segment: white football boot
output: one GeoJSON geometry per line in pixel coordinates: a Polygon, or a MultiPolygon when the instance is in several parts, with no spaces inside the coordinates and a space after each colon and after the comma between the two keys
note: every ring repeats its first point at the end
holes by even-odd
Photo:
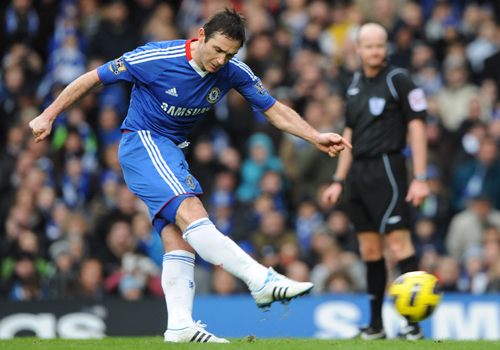
{"type": "Polygon", "coordinates": [[[255,300],[258,307],[263,308],[270,306],[274,301],[282,301],[286,302],[298,297],[305,295],[314,287],[313,283],[307,282],[297,282],[277,273],[274,269],[270,268],[268,270],[268,275],[263,287],[256,291],[252,291],[251,293],[255,300]]]}
{"type": "Polygon", "coordinates": [[[219,338],[208,332],[204,329],[207,325],[199,323],[202,321],[195,322],[194,324],[194,320],[192,325],[182,329],[178,330],[167,330],[164,334],[164,342],[185,343],[189,342],[212,343],[229,343],[229,341],[223,338],[219,338]]]}

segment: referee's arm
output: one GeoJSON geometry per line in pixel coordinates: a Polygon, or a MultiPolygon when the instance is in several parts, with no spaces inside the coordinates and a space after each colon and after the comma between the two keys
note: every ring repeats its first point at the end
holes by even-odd
{"type": "MultiPolygon", "coordinates": [[[[352,151],[349,149],[345,149],[339,157],[339,159],[336,171],[333,177],[333,183],[324,191],[323,196],[323,201],[327,203],[336,204],[343,190],[344,182],[346,178],[350,168],[353,159],[352,155],[352,151]]],[[[352,134],[353,132],[351,128],[345,127],[343,134],[343,138],[350,143],[352,140],[352,134]]]]}
{"type": "Polygon", "coordinates": [[[31,121],[29,125],[35,138],[35,142],[39,142],[46,138],[51,132],[53,121],[65,110],[89,94],[103,85],[97,73],[97,68],[79,77],[66,87],[51,105],[45,109],[43,113],[31,121]]]}
{"type": "Polygon", "coordinates": [[[394,86],[400,99],[401,107],[402,112],[407,122],[413,161],[414,178],[409,187],[406,199],[407,202],[411,202],[414,206],[420,205],[430,192],[426,179],[427,151],[427,143],[424,118],[425,118],[427,105],[425,95],[422,89],[417,87],[407,74],[396,74],[393,78],[394,86]]]}
{"type": "MultiPolygon", "coordinates": [[[[409,133],[413,162],[413,167],[414,175],[422,174],[426,175],[427,149],[427,142],[425,130],[425,125],[423,119],[413,119],[408,124],[408,133],[409,133]]],[[[429,195],[429,188],[427,182],[414,178],[410,185],[406,199],[407,202],[411,202],[415,206],[420,205],[425,198],[429,195]]]]}
{"type": "Polygon", "coordinates": [[[352,148],[351,144],[338,134],[332,133],[321,133],[313,128],[301,117],[292,109],[277,101],[274,105],[266,111],[262,112],[273,125],[280,129],[303,139],[314,145],[320,150],[328,154],[332,157],[338,156],[343,149],[347,148],[352,148]]]}

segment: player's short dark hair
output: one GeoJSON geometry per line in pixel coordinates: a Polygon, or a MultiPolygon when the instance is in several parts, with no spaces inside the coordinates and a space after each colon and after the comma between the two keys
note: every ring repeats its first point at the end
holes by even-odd
{"type": "Polygon", "coordinates": [[[246,39],[246,33],[245,29],[246,25],[246,20],[234,7],[230,8],[225,7],[225,8],[212,14],[203,27],[207,41],[217,33],[225,36],[230,39],[240,41],[242,47],[246,39]]]}

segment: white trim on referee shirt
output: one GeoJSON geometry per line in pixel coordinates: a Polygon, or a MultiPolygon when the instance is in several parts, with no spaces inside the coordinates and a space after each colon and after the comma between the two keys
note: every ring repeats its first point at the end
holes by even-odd
{"type": "Polygon", "coordinates": [[[408,73],[403,69],[401,68],[397,68],[392,71],[387,75],[386,79],[389,89],[395,100],[399,100],[399,96],[392,80],[392,79],[395,75],[400,73],[404,74],[408,73]]]}

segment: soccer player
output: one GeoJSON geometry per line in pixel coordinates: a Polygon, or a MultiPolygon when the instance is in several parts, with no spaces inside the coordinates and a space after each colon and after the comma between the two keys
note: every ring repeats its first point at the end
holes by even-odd
{"type": "Polygon", "coordinates": [[[259,308],[269,306],[275,301],[286,301],[308,293],[314,284],[293,281],[257,263],[229,238],[221,234],[210,220],[201,202],[196,196],[203,193],[196,179],[190,173],[182,150],[187,144],[187,136],[196,121],[203,115],[233,87],[250,102],[255,111],[261,111],[276,127],[306,140],[333,157],[351,145],[339,135],[331,133],[321,134],[308,125],[297,113],[275,100],[249,68],[235,56],[245,41],[245,21],[234,8],[221,10],[210,17],[195,39],[149,43],[80,77],[70,84],[42,114],[29,123],[37,143],[49,136],[54,119],[71,105],[99,87],[125,80],[134,83],[128,114],[121,127],[123,133],[119,150],[119,157],[125,180],[130,190],[146,203],[154,226],[162,238],[166,253],[163,258],[162,281],[168,312],[168,324],[164,340],[171,342],[228,342],[205,331],[203,325],[192,321],[194,289],[193,274],[195,251],[205,260],[231,273],[246,282],[259,308]]]}
{"type": "MultiPolygon", "coordinates": [[[[369,327],[361,330],[361,338],[366,339],[380,339],[386,337],[382,321],[382,306],[387,279],[387,275],[383,251],[384,239],[398,264],[401,273],[419,270],[408,228],[409,224],[408,201],[417,207],[429,193],[426,172],[426,150],[427,144],[425,134],[426,101],[423,90],[415,86],[407,71],[390,65],[386,62],[387,48],[387,32],[379,25],[370,22],[360,28],[355,45],[356,51],[361,60],[362,70],[354,74],[352,81],[346,92],[346,126],[342,136],[355,147],[341,154],[332,185],[324,192],[324,200],[336,203],[343,189],[344,182],[349,171],[349,211],[359,242],[361,255],[367,266],[367,283],[371,309],[371,321],[369,327]],[[414,175],[406,196],[407,180],[405,161],[402,151],[405,147],[407,131],[410,137],[414,175]]],[[[400,337],[412,340],[423,338],[423,333],[418,324],[414,323],[405,328],[401,333],[400,337]]]]}

